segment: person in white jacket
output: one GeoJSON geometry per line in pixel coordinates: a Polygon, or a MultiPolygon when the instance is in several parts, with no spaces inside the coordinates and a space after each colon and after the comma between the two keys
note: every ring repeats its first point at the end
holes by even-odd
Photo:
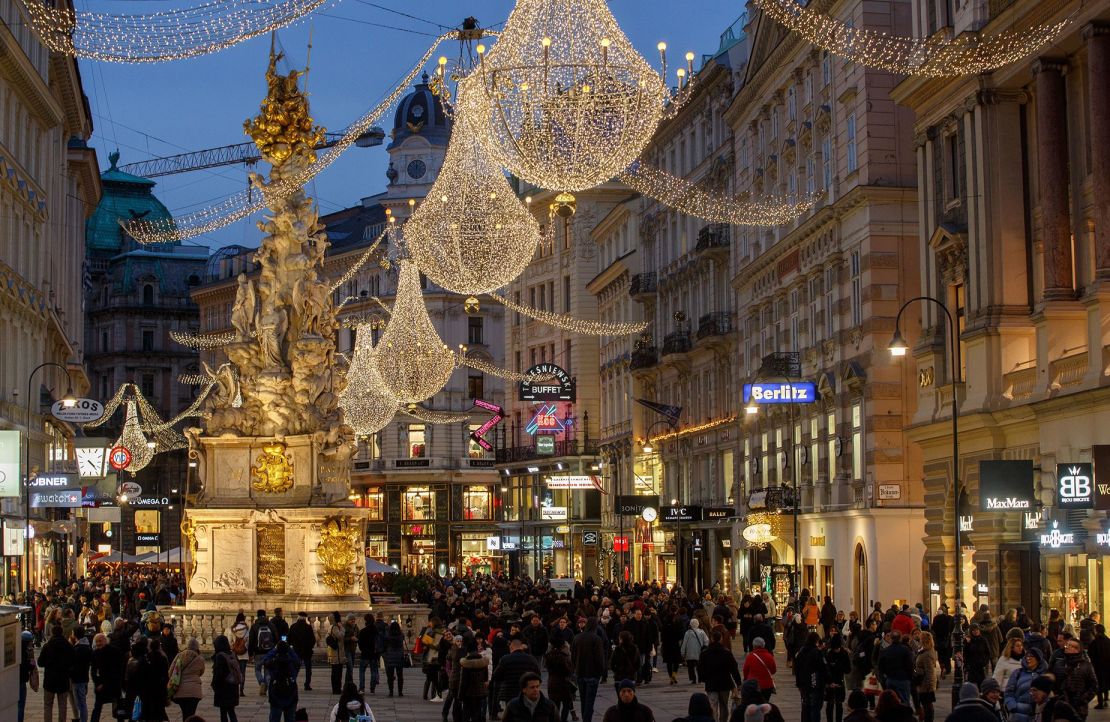
{"type": "Polygon", "coordinates": [[[1015,627],[1016,636],[1009,635],[1002,651],[995,665],[992,676],[999,684],[1004,691],[1011,673],[1021,667],[1024,654],[1024,640],[1020,629],[1015,627]]]}
{"type": "Polygon", "coordinates": [[[708,646],[709,642],[706,632],[700,629],[700,622],[696,619],[691,619],[689,627],[685,633],[680,646],[680,653],[687,666],[691,684],[698,684],[698,661],[703,650],[708,646]]]}
{"type": "Polygon", "coordinates": [[[327,722],[355,722],[361,717],[366,717],[371,722],[375,722],[375,718],[370,707],[365,701],[354,682],[345,685],[337,703],[332,709],[326,719],[327,722]]]}

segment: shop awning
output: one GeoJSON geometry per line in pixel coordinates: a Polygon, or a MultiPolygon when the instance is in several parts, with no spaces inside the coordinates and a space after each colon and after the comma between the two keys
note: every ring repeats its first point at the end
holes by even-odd
{"type": "Polygon", "coordinates": [[[366,572],[373,574],[393,574],[400,573],[398,569],[371,558],[366,558],[366,572]]]}

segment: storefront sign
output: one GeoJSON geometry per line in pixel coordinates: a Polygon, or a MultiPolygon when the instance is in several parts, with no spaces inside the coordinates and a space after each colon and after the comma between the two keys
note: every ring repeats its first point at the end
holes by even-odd
{"type": "Polygon", "coordinates": [[[770,383],[764,382],[747,384],[743,385],[743,403],[754,401],[758,404],[811,403],[816,402],[816,385],[812,382],[802,381],[791,383],[770,383]]]}
{"type": "Polygon", "coordinates": [[[67,489],[31,492],[31,508],[80,508],[82,504],[82,489],[67,489]]]}
{"type": "Polygon", "coordinates": [[[767,523],[754,523],[749,525],[743,529],[742,534],[743,538],[750,543],[756,545],[766,545],[773,541],[777,538],[773,532],[771,524],[767,523]]]}
{"type": "Polygon", "coordinates": [[[1001,511],[1025,511],[1032,510],[1035,500],[1033,488],[1034,472],[1032,460],[984,460],[979,463],[979,489],[980,511],[988,512],[1001,511]]]}
{"type": "Polygon", "coordinates": [[[878,500],[899,500],[901,497],[901,488],[900,484],[880,484],[878,487],[878,500]]]}
{"type": "Polygon", "coordinates": [[[585,490],[594,490],[603,491],[601,484],[601,480],[596,476],[590,475],[559,475],[546,478],[547,488],[554,489],[585,490]]]}
{"type": "Polygon", "coordinates": [[[568,519],[568,509],[564,506],[546,506],[541,508],[541,519],[544,521],[564,521],[568,519]]]}
{"type": "Polygon", "coordinates": [[[709,521],[717,521],[735,518],[737,515],[735,508],[731,506],[715,506],[711,507],[704,507],[703,512],[703,519],[709,521]]]}
{"type": "Polygon", "coordinates": [[[1025,530],[1035,530],[1040,528],[1043,518],[1043,512],[1038,511],[1036,512],[1025,512],[1023,515],[1023,526],[1025,530]]]}
{"type": "Polygon", "coordinates": [[[519,539],[506,537],[501,540],[501,551],[516,551],[519,547],[519,539]]]}
{"type": "Polygon", "coordinates": [[[28,481],[28,486],[33,489],[56,490],[77,488],[79,485],[76,474],[68,473],[53,473],[40,475],[28,481]]]}
{"type": "Polygon", "coordinates": [[[69,403],[63,400],[55,401],[51,408],[51,415],[62,421],[74,423],[84,423],[97,420],[103,415],[104,407],[100,402],[92,399],[82,398],[76,400],[74,404],[72,398],[69,403]]]}
{"type": "Polygon", "coordinates": [[[114,446],[109,453],[109,461],[112,468],[118,471],[126,469],[130,465],[132,458],[131,452],[126,448],[122,446],[114,446]]]}
{"type": "Polygon", "coordinates": [[[430,467],[430,458],[413,458],[409,459],[394,459],[395,468],[423,468],[430,467]]]}
{"type": "Polygon", "coordinates": [[[468,459],[468,468],[494,468],[494,459],[468,459]]]}
{"type": "Polygon", "coordinates": [[[502,547],[502,541],[500,536],[490,536],[486,538],[486,545],[487,551],[500,551],[502,547]]]}
{"type": "Polygon", "coordinates": [[[688,506],[678,505],[676,506],[664,506],[662,509],[662,521],[671,523],[680,522],[701,521],[702,517],[702,508],[699,506],[688,506]]]}
{"type": "Polygon", "coordinates": [[[540,434],[535,436],[535,446],[537,455],[554,455],[555,451],[555,437],[550,434],[540,434]]]}
{"type": "Polygon", "coordinates": [[[142,497],[135,499],[129,499],[128,504],[133,507],[154,507],[167,506],[171,503],[168,497],[142,497]]]}
{"type": "Polygon", "coordinates": [[[826,537],[823,535],[820,536],[809,536],[810,547],[826,547],[826,537]]]}
{"type": "Polygon", "coordinates": [[[559,578],[554,578],[549,580],[549,583],[551,590],[557,593],[573,593],[575,586],[575,579],[559,578]]]}
{"type": "Polygon", "coordinates": [[[613,551],[618,552],[625,552],[629,551],[629,538],[626,536],[614,536],[613,541],[613,551]]]}
{"type": "Polygon", "coordinates": [[[1087,509],[1093,509],[1095,505],[1095,490],[1093,468],[1093,463],[1067,463],[1057,465],[1057,487],[1056,506],[1062,508],[1087,509]]]}
{"type": "Polygon", "coordinates": [[[624,515],[640,515],[646,507],[658,508],[660,505],[660,498],[656,495],[623,495],[616,498],[616,513],[624,515]]]}
{"type": "Polygon", "coordinates": [[[3,525],[3,556],[22,556],[25,552],[24,540],[26,535],[26,528],[21,525],[17,526],[6,522],[3,525]]]}
{"type": "Polygon", "coordinates": [[[979,583],[977,586],[977,593],[980,595],[985,595],[989,593],[989,588],[987,584],[979,583]]]}
{"type": "Polygon", "coordinates": [[[484,450],[488,452],[493,450],[493,446],[484,438],[486,434],[498,424],[504,417],[502,408],[498,405],[479,399],[474,399],[474,405],[491,412],[494,415],[484,423],[477,429],[470,433],[470,438],[484,450]]]}
{"type": "Polygon", "coordinates": [[[526,375],[530,377],[535,376],[544,380],[522,381],[520,385],[519,401],[567,401],[574,402],[576,398],[576,381],[557,365],[549,363],[541,363],[533,366],[526,371],[526,375]]]}
{"type": "Polygon", "coordinates": [[[973,531],[974,516],[970,515],[961,515],[959,518],[959,530],[962,532],[969,532],[973,531]]]}
{"type": "Polygon", "coordinates": [[[599,535],[597,531],[585,531],[582,538],[584,546],[597,546],[599,535]]]}
{"type": "Polygon", "coordinates": [[[138,483],[131,481],[127,481],[119,485],[117,493],[121,495],[126,495],[132,499],[141,496],[143,489],[138,483]]]}
{"type": "Polygon", "coordinates": [[[565,425],[563,421],[559,419],[557,406],[553,403],[541,404],[537,412],[525,428],[526,433],[533,435],[542,434],[557,434],[565,432],[565,425]]]}
{"type": "Polygon", "coordinates": [[[1096,541],[1097,545],[1101,546],[1110,547],[1110,531],[1102,532],[1096,533],[1096,541]]]}
{"type": "Polygon", "coordinates": [[[1060,531],[1058,522],[1053,520],[1051,531],[1047,534],[1040,534],[1040,543],[1042,547],[1059,548],[1062,546],[1075,544],[1074,533],[1064,532],[1060,531]]]}
{"type": "Polygon", "coordinates": [[[19,430],[0,430],[0,497],[20,497],[20,461],[21,439],[19,430]]]}
{"type": "Polygon", "coordinates": [[[1101,510],[1110,510],[1110,445],[1093,445],[1092,449],[1093,467],[1094,472],[1093,477],[1095,484],[1095,508],[1101,510]]]}
{"type": "Polygon", "coordinates": [[[723,548],[727,549],[731,549],[731,539],[726,538],[722,538],[720,541],[723,548]]]}
{"type": "Polygon", "coordinates": [[[936,582],[929,582],[929,589],[931,593],[940,593],[940,584],[936,582]]]}
{"type": "Polygon", "coordinates": [[[135,542],[137,546],[160,546],[162,542],[162,537],[161,533],[137,532],[135,536],[135,542]]]}

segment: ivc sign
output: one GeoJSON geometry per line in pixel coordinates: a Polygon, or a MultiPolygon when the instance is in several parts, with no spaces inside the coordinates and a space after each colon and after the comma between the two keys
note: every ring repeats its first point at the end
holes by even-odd
{"type": "Polygon", "coordinates": [[[743,388],[743,399],[745,403],[752,401],[759,403],[814,403],[816,399],[816,388],[813,382],[800,381],[791,383],[757,383],[745,384],[743,388]]]}

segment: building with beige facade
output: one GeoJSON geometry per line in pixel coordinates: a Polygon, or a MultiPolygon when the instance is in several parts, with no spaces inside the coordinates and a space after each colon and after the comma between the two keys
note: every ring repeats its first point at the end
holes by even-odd
{"type": "MultiPolygon", "coordinates": [[[[95,152],[85,144],[92,134],[92,119],[75,60],[50,52],[34,35],[24,7],[13,0],[1,0],[0,7],[0,175],[0,334],[6,345],[0,361],[0,428],[24,433],[30,472],[77,471],[71,442],[76,429],[49,416],[50,403],[66,394],[68,383],[64,371],[52,366],[36,370],[43,363],[59,364],[68,371],[76,394],[88,393],[89,383],[82,365],[84,223],[101,196],[95,152]]],[[[13,485],[2,499],[3,571],[0,592],[15,592],[29,580],[23,563],[25,513],[19,498],[19,473],[13,468],[5,472],[13,485]]],[[[30,582],[65,578],[80,550],[73,547],[77,534],[47,534],[51,524],[35,509],[37,537],[32,545],[30,582]]],[[[5,450],[5,461],[12,460],[10,444],[5,450]]]]}
{"type": "Polygon", "coordinates": [[[950,14],[941,3],[913,2],[913,28],[916,35],[1012,32],[1073,16],[1071,25],[1043,53],[986,75],[938,80],[907,78],[891,89],[895,101],[913,111],[919,197],[917,207],[919,288],[945,305],[958,329],[958,348],[951,348],[944,311],[936,304],[924,305],[903,328],[916,367],[916,405],[907,434],[923,455],[914,476],[924,479],[927,551],[922,565],[912,570],[938,601],[986,604],[997,614],[1022,605],[1033,619],[1058,608],[1069,624],[1110,602],[1105,509],[1110,508],[1110,447],[1102,433],[1110,419],[1110,331],[1110,92],[1110,3],[972,0],[950,14]],[[1007,480],[1016,499],[1031,501],[1027,511],[984,511],[981,471],[997,460],[1025,460],[1026,471],[1007,480]],[[958,403],[959,447],[954,458],[951,418],[953,392],[958,403]],[[1074,494],[1085,482],[1095,485],[1085,499],[1074,494]],[[957,590],[954,559],[958,556],[962,579],[957,590]],[[956,525],[963,536],[956,554],[956,525]]]}
{"type": "MultiPolygon", "coordinates": [[[[896,77],[825,54],[756,11],[749,22],[751,53],[741,85],[723,117],[735,136],[734,192],[755,197],[813,194],[817,204],[792,222],[775,228],[734,228],[730,274],[739,329],[731,353],[734,393],[742,395],[745,383],[813,383],[814,391],[807,403],[759,404],[744,414],[737,431],[738,478],[749,524],[770,523],[774,538],[762,548],[750,548],[734,561],[744,582],[773,593],[780,604],[788,598],[794,573],[798,588],[832,598],[840,609],[863,611],[880,602],[923,600],[923,581],[917,572],[924,553],[924,497],[914,447],[903,430],[912,417],[917,379],[912,370],[893,362],[886,350],[901,302],[916,295],[919,279],[917,196],[910,114],[889,98],[896,77]],[[791,501],[795,487],[801,492],[796,517],[791,501]]],[[[860,28],[905,35],[911,28],[909,2],[894,2],[890,14],[865,14],[861,3],[836,2],[823,4],[822,11],[860,28]]]]}

